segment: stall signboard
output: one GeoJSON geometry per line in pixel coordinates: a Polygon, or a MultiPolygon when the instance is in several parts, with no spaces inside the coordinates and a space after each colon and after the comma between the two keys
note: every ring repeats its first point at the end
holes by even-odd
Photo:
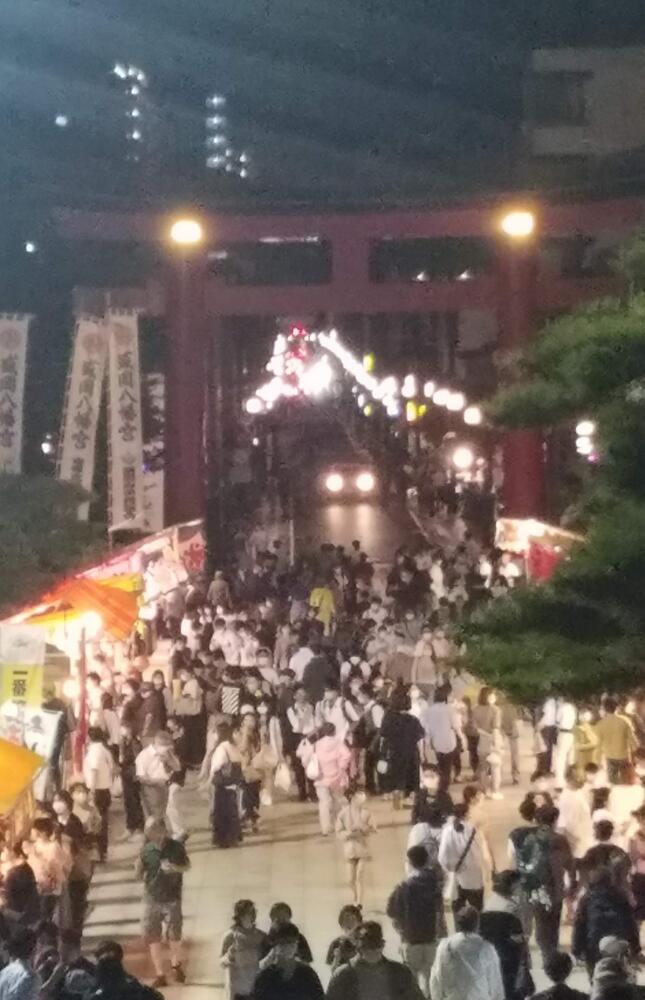
{"type": "MultiPolygon", "coordinates": [[[[55,747],[62,713],[58,712],[32,708],[20,709],[12,703],[4,703],[0,711],[0,737],[15,745],[20,746],[38,755],[46,762],[50,761],[55,747]]],[[[47,767],[43,766],[34,778],[33,790],[36,799],[42,801],[46,799],[47,767]]]]}
{"type": "Polygon", "coordinates": [[[43,679],[46,638],[45,630],[37,626],[17,624],[1,624],[0,629],[0,706],[10,703],[23,711],[29,708],[39,709],[42,702],[43,679]]]}

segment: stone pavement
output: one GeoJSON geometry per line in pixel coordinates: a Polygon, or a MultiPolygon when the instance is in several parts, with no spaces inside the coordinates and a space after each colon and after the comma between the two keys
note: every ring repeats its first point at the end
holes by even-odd
{"type": "MultiPolygon", "coordinates": [[[[344,883],[344,867],[341,848],[333,839],[319,836],[316,806],[283,802],[263,811],[261,833],[248,839],[239,849],[224,851],[211,848],[208,827],[208,803],[189,787],[183,792],[191,836],[187,844],[192,866],[185,879],[184,902],[188,984],[163,990],[170,1000],[200,1000],[207,997],[217,1000],[223,995],[223,974],[219,961],[221,939],[230,922],[233,904],[237,898],[251,898],[258,904],[259,926],[267,928],[269,906],[280,899],[290,903],[296,922],[310,942],[317,970],[326,985],[328,977],[324,962],[328,944],[338,932],[336,920],[340,907],[351,899],[344,883]]],[[[146,981],[151,978],[151,969],[140,940],[141,885],[133,877],[135,846],[115,844],[108,864],[96,872],[90,898],[92,906],[85,932],[86,951],[102,937],[117,937],[126,946],[128,967],[146,981]]],[[[372,840],[372,859],[366,871],[365,917],[382,921],[388,943],[385,954],[396,958],[398,941],[383,911],[389,893],[402,874],[410,811],[394,811],[391,803],[377,801],[371,805],[379,830],[372,840]]],[[[523,793],[519,788],[505,787],[505,800],[487,803],[489,830],[498,869],[506,867],[506,833],[517,821],[517,808],[523,793]]],[[[534,977],[539,986],[547,985],[534,952],[534,977]]],[[[570,983],[586,990],[586,975],[579,970],[570,983]]],[[[122,828],[117,805],[113,823],[115,834],[122,828]]],[[[533,763],[527,753],[522,770],[528,775],[533,763]]],[[[569,942],[569,927],[564,927],[563,944],[569,942]]],[[[460,786],[453,786],[454,797],[458,799],[460,786]]]]}

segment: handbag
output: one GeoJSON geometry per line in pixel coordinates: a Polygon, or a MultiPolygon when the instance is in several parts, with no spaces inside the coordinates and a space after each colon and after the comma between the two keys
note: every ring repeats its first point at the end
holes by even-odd
{"type": "Polygon", "coordinates": [[[285,794],[289,794],[292,786],[292,779],[290,770],[287,764],[282,762],[277,765],[274,780],[275,786],[285,794]]]}
{"type": "Polygon", "coordinates": [[[474,827],[461,855],[458,860],[454,870],[447,873],[447,877],[443,889],[443,899],[449,902],[453,902],[457,897],[458,893],[457,875],[465,860],[469,852],[476,835],[476,830],[474,827]]]}
{"type": "Polygon", "coordinates": [[[306,766],[305,771],[306,777],[313,782],[320,780],[321,774],[321,770],[319,760],[314,752],[306,766]]]}

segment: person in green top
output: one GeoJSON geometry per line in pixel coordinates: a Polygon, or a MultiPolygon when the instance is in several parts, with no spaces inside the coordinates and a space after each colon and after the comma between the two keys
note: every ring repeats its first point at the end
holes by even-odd
{"type": "Polygon", "coordinates": [[[183,876],[190,864],[184,845],[170,838],[164,819],[149,817],[145,829],[145,842],[136,864],[136,875],[143,880],[144,891],[143,895],[144,905],[142,924],[142,934],[149,948],[155,974],[154,987],[159,988],[168,985],[164,970],[162,935],[165,922],[174,981],[184,983],[186,978],[182,963],[182,931],[183,917],[182,910],[183,876]]]}

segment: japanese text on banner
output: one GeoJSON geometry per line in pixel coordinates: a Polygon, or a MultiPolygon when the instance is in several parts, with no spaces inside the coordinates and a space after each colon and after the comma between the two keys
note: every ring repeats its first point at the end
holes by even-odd
{"type": "Polygon", "coordinates": [[[5,473],[17,474],[21,472],[22,464],[22,441],[24,394],[27,353],[29,317],[3,314],[0,318],[0,472],[5,473]]]}
{"type": "Polygon", "coordinates": [[[109,313],[109,384],[110,496],[110,528],[114,530],[130,527],[141,527],[143,522],[144,503],[143,492],[143,456],[141,395],[137,315],[133,313],[109,313]]]}
{"type": "MultiPolygon", "coordinates": [[[[81,318],[77,325],[69,377],[66,404],[63,420],[58,470],[58,478],[77,484],[89,493],[92,488],[94,473],[96,436],[107,352],[107,331],[103,321],[90,318],[81,318]]],[[[85,521],[89,514],[89,503],[83,503],[79,509],[79,517],[85,521]]]]}

